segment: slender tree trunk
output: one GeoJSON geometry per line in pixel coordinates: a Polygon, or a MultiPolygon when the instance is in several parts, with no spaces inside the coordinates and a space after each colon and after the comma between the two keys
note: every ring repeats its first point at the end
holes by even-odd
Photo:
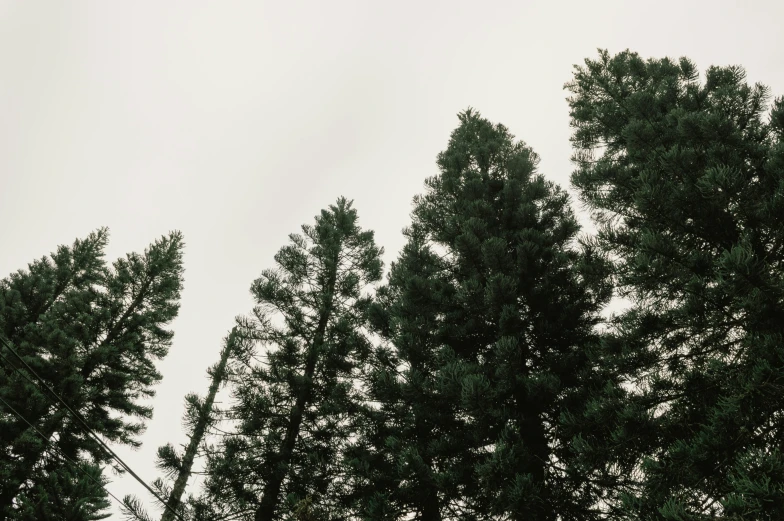
{"type": "Polygon", "coordinates": [[[278,506],[280,493],[283,481],[287,473],[291,458],[299,433],[305,407],[307,407],[311,398],[312,383],[318,358],[323,346],[327,326],[332,313],[333,298],[337,277],[337,254],[329,277],[326,301],[319,320],[313,341],[308,351],[303,382],[302,386],[298,393],[296,402],[292,410],[289,423],[277,461],[275,462],[276,468],[272,478],[264,487],[260,504],[255,513],[254,521],[272,521],[278,506]]]}
{"type": "Polygon", "coordinates": [[[420,506],[421,517],[421,521],[441,521],[440,505],[436,487],[428,480],[424,494],[424,500],[420,506]]]}
{"type": "MultiPolygon", "coordinates": [[[[421,516],[421,521],[441,521],[440,503],[438,496],[438,491],[432,478],[432,459],[429,457],[424,457],[424,463],[427,468],[427,475],[421,480],[422,488],[421,503],[417,506],[421,516]]],[[[420,415],[417,415],[415,419],[416,430],[422,438],[419,439],[428,439],[431,433],[420,415]]]]}
{"type": "Polygon", "coordinates": [[[219,363],[211,377],[211,383],[203,406],[199,412],[198,419],[191,434],[189,443],[183,456],[181,468],[166,503],[167,507],[162,514],[161,521],[174,521],[175,517],[174,513],[179,508],[188,480],[192,473],[193,463],[211,417],[214,401],[218,391],[225,377],[227,363],[234,347],[235,330],[232,330],[222,351],[219,363]]]}
{"type": "MultiPolygon", "coordinates": [[[[524,387],[518,386],[514,393],[515,402],[518,409],[517,424],[524,446],[530,456],[529,465],[520,471],[530,473],[535,484],[541,487],[539,498],[543,506],[535,511],[534,521],[556,521],[556,514],[552,509],[548,496],[550,488],[545,485],[546,473],[550,455],[550,448],[548,444],[542,418],[543,412],[540,404],[532,401],[524,387]]],[[[523,346],[519,354],[520,367],[525,368],[527,360],[532,356],[529,347],[523,346]]],[[[522,517],[514,514],[513,519],[517,521],[531,521],[530,517],[522,517]]],[[[527,377],[530,373],[527,369],[522,370],[527,377]]]]}
{"type": "MultiPolygon", "coordinates": [[[[540,412],[533,409],[529,403],[529,410],[522,413],[518,420],[519,427],[524,446],[531,458],[528,467],[520,470],[531,474],[535,484],[541,487],[540,492],[541,508],[536,509],[535,521],[555,521],[557,515],[552,509],[548,497],[549,489],[545,484],[547,465],[549,459],[550,449],[548,445],[540,412]]],[[[530,516],[526,517],[514,516],[515,521],[531,520],[530,516]]],[[[524,393],[520,392],[519,397],[524,400],[524,393]]]]}
{"type": "Polygon", "coordinates": [[[277,508],[280,492],[299,432],[300,427],[303,415],[303,410],[306,405],[306,401],[304,398],[304,393],[300,393],[291,414],[290,420],[276,466],[275,472],[271,480],[267,482],[263,490],[261,503],[256,511],[254,521],[271,521],[277,508]]]}

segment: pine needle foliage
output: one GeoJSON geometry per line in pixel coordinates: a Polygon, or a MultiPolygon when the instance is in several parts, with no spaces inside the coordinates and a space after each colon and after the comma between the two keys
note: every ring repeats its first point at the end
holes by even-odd
{"type": "Polygon", "coordinates": [[[687,59],[644,59],[629,50],[613,56],[601,50],[597,59],[586,60],[569,84],[576,169],[571,180],[600,226],[596,244],[615,260],[614,277],[619,293],[629,299],[632,307],[618,316],[605,344],[608,362],[622,374],[628,390],[597,407],[596,418],[606,426],[602,441],[584,445],[585,462],[602,469],[605,477],[619,486],[613,511],[618,519],[704,520],[713,518],[770,520],[784,517],[784,461],[781,450],[784,434],[781,405],[784,401],[784,279],[781,274],[784,257],[784,103],[778,98],[768,114],[768,88],[747,84],[744,70],[737,66],[707,68],[702,82],[695,64],[687,59]]]}
{"type": "Polygon", "coordinates": [[[427,180],[427,192],[414,200],[413,225],[405,232],[409,240],[379,294],[375,325],[390,347],[380,353],[370,395],[381,407],[370,414],[363,444],[358,444],[354,464],[364,479],[366,492],[359,494],[367,519],[591,519],[598,492],[571,464],[570,433],[558,427],[563,416],[583,414],[589,400],[606,382],[590,357],[598,342],[594,329],[610,293],[607,262],[590,247],[577,241],[578,227],[565,192],[536,173],[538,156],[500,124],[496,126],[471,109],[459,115],[460,126],[453,132],[447,149],[437,157],[440,174],[427,180]]]}
{"type": "MultiPolygon", "coordinates": [[[[70,246],[61,246],[57,251],[0,281],[0,334],[35,372],[73,409],[80,414],[93,431],[108,441],[135,446],[153,409],[143,401],[154,395],[154,385],[162,378],[154,363],[166,356],[173,333],[165,327],[177,316],[182,279],[182,234],[174,232],[155,241],[142,254],[132,253],[108,266],[103,258],[109,231],[100,229],[70,246]]],[[[13,518],[23,495],[40,495],[47,485],[52,487],[72,471],[61,468],[68,465],[63,456],[78,462],[107,463],[110,459],[100,446],[66,411],[6,347],[0,349],[0,397],[24,417],[17,416],[4,409],[0,414],[0,517],[13,518]]]]}
{"type": "Polygon", "coordinates": [[[231,387],[235,401],[230,412],[236,428],[209,451],[206,491],[200,508],[205,519],[229,515],[259,521],[300,517],[306,512],[320,512],[319,519],[345,519],[340,503],[344,485],[339,457],[352,431],[353,419],[361,399],[356,381],[372,348],[365,329],[367,311],[371,300],[367,290],[382,274],[381,249],[374,244],[373,232],[360,229],[357,214],[351,202],[342,197],[316,217],[315,225],[303,225],[301,234],[290,234],[290,243],[275,254],[276,269],[265,270],[250,289],[257,303],[252,315],[239,321],[238,333],[248,346],[231,365],[231,387]]]}

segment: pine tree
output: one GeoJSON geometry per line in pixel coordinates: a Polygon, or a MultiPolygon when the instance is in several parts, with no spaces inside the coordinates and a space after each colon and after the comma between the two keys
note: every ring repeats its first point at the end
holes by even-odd
{"type": "Polygon", "coordinates": [[[224,344],[218,364],[209,371],[211,382],[207,395],[204,402],[194,395],[186,396],[187,408],[186,423],[190,429],[189,443],[184,453],[180,457],[170,444],[163,447],[158,450],[159,466],[172,470],[177,470],[176,478],[167,501],[167,509],[161,517],[161,521],[174,521],[173,512],[178,509],[188,480],[191,475],[195,457],[209,426],[214,420],[214,404],[217,393],[226,378],[228,361],[236,348],[237,334],[235,327],[224,341],[224,344]]]}
{"type": "Polygon", "coordinates": [[[516,142],[504,126],[492,124],[471,109],[459,115],[461,124],[453,133],[447,150],[438,155],[439,175],[427,180],[428,193],[416,198],[408,244],[392,269],[388,286],[380,292],[383,309],[380,331],[394,346],[393,362],[378,373],[372,394],[388,417],[367,443],[366,469],[379,460],[387,463],[368,478],[377,483],[379,472],[396,485],[387,496],[370,495],[368,517],[383,518],[410,514],[421,520],[497,518],[520,519],[589,519],[598,490],[582,481],[569,465],[569,438],[558,431],[561,415],[581,414],[592,394],[605,383],[589,355],[597,342],[594,331],[599,311],[609,297],[605,260],[587,247],[574,247],[578,226],[570,209],[567,195],[535,172],[538,157],[523,142],[516,142]]]}
{"type": "MultiPolygon", "coordinates": [[[[225,382],[228,372],[228,363],[240,343],[235,326],[224,340],[218,363],[208,370],[210,383],[206,397],[202,400],[197,394],[187,394],[186,399],[186,409],[184,424],[188,432],[188,444],[181,454],[170,444],[159,447],[157,454],[157,467],[165,472],[166,479],[156,479],[152,484],[153,490],[166,501],[161,517],[161,521],[173,521],[178,518],[185,519],[192,517],[194,498],[190,496],[183,500],[188,481],[192,475],[196,458],[200,453],[209,429],[220,416],[215,406],[215,400],[220,389],[225,382]]],[[[123,499],[123,509],[128,519],[139,521],[149,521],[153,519],[143,510],[141,500],[127,494],[123,499]]]]}
{"type": "Polygon", "coordinates": [[[453,133],[448,149],[438,157],[441,175],[428,181],[429,192],[418,200],[414,213],[416,221],[431,229],[433,238],[451,258],[456,290],[444,315],[444,343],[450,348],[454,361],[443,366],[444,379],[453,381],[452,393],[470,419],[468,427],[481,451],[476,469],[479,483],[476,495],[465,501],[475,503],[479,515],[512,519],[591,519],[600,490],[572,465],[571,438],[574,434],[561,427],[562,418],[581,414],[595,393],[609,383],[592,355],[598,339],[595,333],[600,311],[610,297],[606,261],[587,244],[577,243],[578,226],[565,192],[535,172],[539,157],[522,142],[517,142],[504,126],[494,124],[469,111],[461,116],[461,126],[453,133]]]}
{"type": "Polygon", "coordinates": [[[96,441],[76,423],[13,353],[17,353],[71,408],[78,412],[91,428],[106,440],[134,446],[153,410],[139,401],[154,394],[153,386],[161,377],[153,363],[166,355],[173,333],[163,328],[177,315],[182,275],[182,235],[175,232],[155,242],[142,254],[133,253],[116,261],[110,270],[106,265],[102,254],[108,239],[107,229],[101,229],[68,247],[62,246],[50,257],[33,262],[26,271],[18,271],[0,282],[0,335],[12,347],[0,349],[0,396],[25,418],[3,411],[0,421],[0,440],[4,456],[0,465],[0,514],[10,518],[18,495],[36,487],[36,477],[45,476],[63,464],[62,456],[81,462],[86,458],[97,464],[110,460],[96,441]]]}
{"type": "Polygon", "coordinates": [[[444,309],[444,302],[452,293],[446,265],[430,247],[425,233],[417,225],[404,230],[408,240],[397,261],[392,264],[386,285],[378,289],[371,315],[374,328],[390,345],[376,348],[366,390],[368,403],[361,410],[357,439],[346,454],[347,465],[353,470],[350,500],[356,517],[368,519],[406,519],[410,516],[425,521],[440,520],[444,502],[439,495],[449,488],[455,497],[459,493],[448,485],[452,478],[448,469],[436,467],[436,460],[460,461],[462,445],[450,439],[463,427],[454,405],[445,400],[436,378],[441,361],[439,354],[439,315],[444,309]]]}
{"type": "Polygon", "coordinates": [[[747,84],[742,67],[710,67],[702,84],[696,66],[687,59],[644,59],[628,51],[612,56],[601,50],[598,59],[577,68],[569,89],[576,166],[572,180],[599,225],[598,244],[615,259],[615,278],[621,295],[629,299],[631,308],[619,315],[605,343],[606,359],[620,370],[629,387],[625,393],[607,397],[595,410],[595,423],[607,426],[582,446],[584,461],[602,467],[605,479],[617,488],[616,515],[631,519],[697,520],[725,518],[767,520],[784,518],[784,417],[781,406],[784,401],[784,279],[782,271],[784,256],[784,101],[777,99],[766,122],[767,87],[747,84]]]}
{"type": "Polygon", "coordinates": [[[339,458],[347,439],[358,402],[356,377],[371,348],[364,330],[370,297],[365,293],[366,287],[380,279],[382,265],[372,232],[359,229],[356,210],[343,198],[316,217],[315,226],[302,226],[302,234],[290,234],[290,243],[275,255],[277,269],[264,271],[251,287],[257,303],[252,317],[239,321],[239,335],[252,344],[231,363],[231,384],[235,402],[230,411],[236,423],[234,430],[212,449],[207,466],[207,488],[198,515],[205,520],[230,514],[260,521],[301,516],[335,519],[343,518],[338,502],[344,485],[339,458]]]}

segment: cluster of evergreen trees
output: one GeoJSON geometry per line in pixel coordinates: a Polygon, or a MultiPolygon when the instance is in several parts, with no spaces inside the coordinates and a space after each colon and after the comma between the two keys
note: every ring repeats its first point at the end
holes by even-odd
{"type": "MultiPolygon", "coordinates": [[[[577,69],[568,89],[576,168],[571,182],[597,224],[597,234],[582,236],[567,193],[538,173],[535,151],[470,109],[462,114],[424,194],[415,198],[405,245],[382,284],[381,252],[371,231],[361,230],[353,204],[342,197],[291,238],[250,288],[257,304],[225,337],[206,397],[187,396],[185,420],[189,442],[181,451],[168,444],[157,451],[164,476],[153,483],[163,520],[532,520],[784,520],[784,100],[769,101],[766,87],[748,85],[741,67],[709,67],[703,83],[690,60],[644,59],[629,51],[613,56],[604,51],[577,69]],[[606,317],[613,296],[627,299],[626,309],[606,317]],[[232,397],[220,411],[215,404],[219,391],[232,397]]],[[[102,257],[108,234],[101,230],[0,281],[0,516],[5,519],[102,519],[109,505],[102,468],[116,464],[90,431],[109,441],[133,445],[153,411],[142,403],[160,377],[153,363],[167,353],[182,280],[182,237],[176,232],[108,267],[102,257]],[[78,419],[52,396],[53,392],[78,413],[78,419]]],[[[124,511],[128,519],[152,520],[137,498],[125,496],[124,511]]]]}

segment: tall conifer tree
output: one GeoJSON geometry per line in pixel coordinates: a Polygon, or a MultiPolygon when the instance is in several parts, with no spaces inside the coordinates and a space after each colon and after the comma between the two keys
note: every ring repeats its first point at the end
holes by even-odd
{"type": "Polygon", "coordinates": [[[590,248],[576,245],[577,225],[565,193],[535,172],[538,157],[523,142],[516,142],[504,126],[492,124],[470,109],[459,116],[461,124],[453,133],[447,149],[438,156],[439,175],[427,180],[428,193],[416,198],[408,243],[381,293],[380,331],[395,349],[386,370],[378,371],[372,393],[386,415],[365,443],[365,454],[356,458],[356,467],[376,470],[365,475],[370,487],[384,477],[386,494],[366,494],[366,516],[380,518],[413,514],[416,519],[590,519],[598,491],[570,466],[569,438],[558,429],[561,415],[581,414],[593,392],[605,385],[589,356],[598,341],[593,329],[609,296],[606,262],[590,248]]]}
{"type": "Polygon", "coordinates": [[[320,214],[314,226],[303,225],[301,234],[291,234],[290,243],[275,255],[276,269],[264,271],[251,287],[257,304],[252,317],[240,321],[239,334],[252,345],[232,363],[231,383],[236,401],[230,411],[236,422],[236,428],[215,447],[208,461],[207,495],[202,502],[201,517],[232,514],[259,521],[289,518],[296,513],[328,519],[345,518],[337,503],[343,484],[339,465],[359,399],[355,379],[371,348],[364,330],[370,297],[364,290],[381,278],[381,250],[374,245],[373,232],[361,230],[353,203],[342,198],[320,214]]]}
{"type": "Polygon", "coordinates": [[[0,282],[0,334],[12,347],[1,347],[0,396],[24,416],[24,420],[5,410],[0,418],[0,442],[4,456],[0,462],[0,516],[12,517],[17,496],[36,487],[36,479],[45,477],[66,464],[64,456],[79,461],[87,457],[97,464],[109,461],[108,456],[91,436],[51,397],[11,350],[15,351],[71,408],[78,412],[93,430],[107,440],[134,446],[153,410],[138,400],[154,395],[153,387],[161,378],[153,363],[166,355],[173,333],[164,327],[176,317],[182,277],[182,235],[175,232],[156,241],[142,254],[133,253],[116,261],[110,270],[103,258],[109,232],[101,229],[70,247],[61,246],[50,258],[44,257],[0,282]],[[40,434],[26,423],[30,422],[40,434]]]}
{"type": "Polygon", "coordinates": [[[621,293],[630,299],[632,307],[619,316],[606,342],[606,356],[623,374],[629,388],[625,395],[610,396],[595,411],[594,425],[606,424],[605,434],[586,441],[582,448],[586,463],[602,469],[606,480],[620,486],[616,513],[630,519],[702,520],[715,518],[768,520],[784,518],[784,418],[781,405],[784,401],[784,242],[784,103],[777,99],[768,120],[765,116],[768,88],[748,85],[741,67],[710,67],[701,84],[696,66],[689,60],[644,59],[628,51],[612,56],[601,50],[598,58],[576,68],[574,80],[568,84],[577,170],[571,179],[600,226],[597,243],[616,259],[616,280],[621,293]]]}

